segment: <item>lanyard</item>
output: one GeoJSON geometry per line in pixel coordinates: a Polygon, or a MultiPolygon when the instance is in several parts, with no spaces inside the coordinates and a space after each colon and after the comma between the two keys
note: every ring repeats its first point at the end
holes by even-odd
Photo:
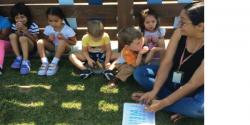
{"type": "Polygon", "coordinates": [[[186,48],[187,44],[185,42],[185,46],[182,54],[178,68],[178,72],[180,69],[182,64],[183,64],[194,54],[191,54],[183,60],[186,48]]]}

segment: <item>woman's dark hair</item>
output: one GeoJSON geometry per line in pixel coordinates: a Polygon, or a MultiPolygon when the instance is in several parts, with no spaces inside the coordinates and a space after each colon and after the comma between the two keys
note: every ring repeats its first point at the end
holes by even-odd
{"type": "Polygon", "coordinates": [[[66,19],[66,18],[61,8],[57,7],[51,7],[47,9],[46,14],[47,16],[50,15],[58,16],[60,19],[64,20],[65,24],[69,26],[70,26],[67,20],[66,19]]]}
{"type": "Polygon", "coordinates": [[[25,15],[27,18],[27,24],[28,28],[30,27],[33,21],[33,20],[29,7],[24,4],[25,3],[20,2],[18,3],[16,3],[11,9],[11,19],[12,23],[15,23],[15,18],[18,14],[25,15]]]}
{"type": "Polygon", "coordinates": [[[151,9],[149,8],[150,9],[145,9],[141,11],[139,18],[139,27],[142,33],[144,34],[145,28],[144,24],[145,20],[146,17],[150,15],[154,17],[155,17],[155,18],[157,22],[156,21],[156,26],[154,30],[157,30],[155,29],[159,28],[160,24],[159,18],[157,14],[151,9]]]}
{"type": "Polygon", "coordinates": [[[187,14],[193,25],[197,25],[204,22],[204,2],[195,2],[197,3],[192,3],[185,6],[184,9],[185,9],[187,14]]]}

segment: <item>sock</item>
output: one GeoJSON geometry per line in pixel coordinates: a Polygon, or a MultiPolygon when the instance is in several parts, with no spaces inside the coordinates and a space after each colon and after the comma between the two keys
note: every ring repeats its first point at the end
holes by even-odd
{"type": "Polygon", "coordinates": [[[22,56],[17,56],[16,59],[21,60],[22,60],[22,56]]]}
{"type": "Polygon", "coordinates": [[[54,57],[51,63],[56,64],[57,65],[60,59],[56,57],[54,57]]]}
{"type": "Polygon", "coordinates": [[[49,62],[48,63],[48,58],[47,57],[43,57],[42,56],[41,61],[43,64],[48,64],[49,62]]]}

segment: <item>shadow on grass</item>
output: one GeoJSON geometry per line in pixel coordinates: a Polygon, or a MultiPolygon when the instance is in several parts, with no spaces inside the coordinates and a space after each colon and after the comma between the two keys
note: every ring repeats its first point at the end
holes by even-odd
{"type": "MultiPolygon", "coordinates": [[[[131,102],[130,96],[132,92],[137,91],[141,89],[132,78],[128,80],[128,82],[120,84],[118,89],[108,90],[105,86],[106,81],[103,76],[98,76],[83,80],[78,77],[77,73],[75,73],[70,63],[66,61],[60,63],[60,70],[55,76],[49,77],[40,77],[36,75],[36,70],[40,65],[39,60],[32,60],[32,73],[26,76],[20,76],[18,71],[12,70],[7,65],[5,75],[1,76],[0,87],[0,124],[18,124],[22,123],[29,124],[45,125],[64,124],[69,124],[104,125],[120,125],[122,121],[123,102],[131,102]]],[[[164,112],[159,112],[157,115],[157,125],[170,125],[169,120],[169,116],[164,112]]],[[[201,125],[204,121],[187,119],[183,124],[201,125]]],[[[10,65],[10,59],[5,63],[10,65]]]]}

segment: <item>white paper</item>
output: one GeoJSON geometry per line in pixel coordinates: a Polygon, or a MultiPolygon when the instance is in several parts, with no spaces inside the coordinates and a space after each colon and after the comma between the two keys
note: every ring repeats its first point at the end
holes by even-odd
{"type": "Polygon", "coordinates": [[[155,125],[155,113],[153,112],[147,112],[145,109],[144,105],[135,103],[124,103],[123,114],[123,118],[122,125],[155,125]]]}

